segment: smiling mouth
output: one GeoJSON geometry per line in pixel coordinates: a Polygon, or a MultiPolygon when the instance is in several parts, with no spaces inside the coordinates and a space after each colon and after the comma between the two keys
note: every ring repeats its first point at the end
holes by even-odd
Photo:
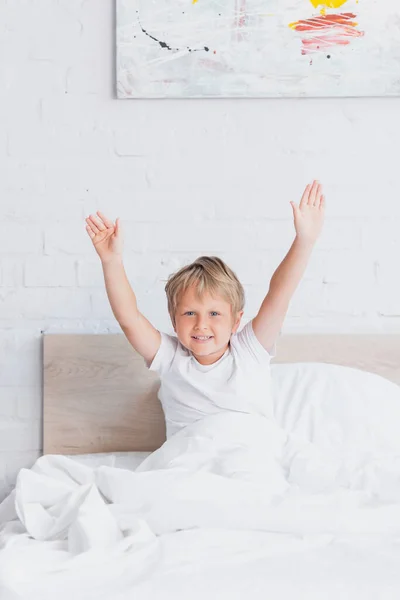
{"type": "Polygon", "coordinates": [[[208,341],[213,338],[213,336],[201,337],[192,336],[192,340],[193,339],[198,342],[204,342],[208,341]]]}

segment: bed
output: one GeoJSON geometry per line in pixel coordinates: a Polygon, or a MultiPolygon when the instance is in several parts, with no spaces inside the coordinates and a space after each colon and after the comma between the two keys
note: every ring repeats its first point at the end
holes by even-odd
{"type": "Polygon", "coordinates": [[[284,335],[279,339],[277,356],[271,364],[275,423],[211,419],[205,431],[195,427],[173,444],[165,443],[165,425],[157,394],[159,383],[156,374],[147,370],[141,356],[133,350],[123,335],[54,335],[43,336],[43,454],[31,469],[21,469],[15,489],[0,506],[0,599],[101,598],[124,599],[236,598],[380,599],[400,597],[400,437],[397,433],[400,416],[400,336],[383,334],[319,335],[284,335]],[[287,485],[277,465],[284,458],[291,493],[285,506],[281,501],[287,485]]]}

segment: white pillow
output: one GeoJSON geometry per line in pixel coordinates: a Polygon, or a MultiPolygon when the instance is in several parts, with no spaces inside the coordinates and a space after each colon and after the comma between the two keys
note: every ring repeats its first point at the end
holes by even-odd
{"type": "Polygon", "coordinates": [[[313,443],[322,450],[331,451],[341,456],[400,452],[400,386],[378,375],[357,369],[326,363],[289,363],[271,365],[272,388],[275,419],[281,427],[302,439],[313,443]]]}

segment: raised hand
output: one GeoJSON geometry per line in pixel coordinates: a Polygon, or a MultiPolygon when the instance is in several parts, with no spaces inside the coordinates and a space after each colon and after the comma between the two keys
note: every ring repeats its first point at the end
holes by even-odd
{"type": "Polygon", "coordinates": [[[86,229],[102,262],[106,262],[122,256],[123,244],[123,240],[119,218],[116,219],[115,225],[99,211],[97,211],[96,215],[91,215],[84,220],[87,222],[86,229]]]}
{"type": "Polygon", "coordinates": [[[322,185],[315,179],[312,184],[308,184],[305,189],[299,206],[293,202],[289,202],[292,206],[294,217],[294,223],[297,237],[302,240],[309,242],[315,242],[319,235],[322,229],[325,213],[325,198],[322,192],[322,185]]]}

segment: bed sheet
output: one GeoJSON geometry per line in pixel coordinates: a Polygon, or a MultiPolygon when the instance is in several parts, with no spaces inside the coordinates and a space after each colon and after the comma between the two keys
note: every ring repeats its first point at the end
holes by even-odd
{"type": "Polygon", "coordinates": [[[0,600],[83,600],[199,600],[264,600],[268,598],[279,600],[397,600],[400,596],[400,578],[399,573],[400,545],[395,536],[334,536],[312,535],[307,536],[262,532],[231,531],[211,529],[176,532],[160,536],[157,551],[158,558],[150,572],[136,573],[133,557],[128,553],[123,556],[105,558],[103,563],[97,559],[96,564],[76,566],[74,570],[61,571],[62,563],[69,560],[65,541],[53,542],[40,542],[30,539],[31,547],[29,553],[15,545],[15,559],[10,570],[5,563],[1,573],[0,600]],[[60,568],[51,578],[37,576],[34,557],[37,565],[57,560],[60,568]],[[36,577],[28,575],[35,569],[36,577]]]}
{"type": "Polygon", "coordinates": [[[177,435],[155,453],[137,456],[131,453],[66,457],[43,456],[32,469],[21,470],[14,493],[0,507],[0,586],[0,600],[97,600],[204,599],[235,600],[249,596],[253,599],[359,600],[397,600],[400,596],[400,484],[398,476],[398,456],[381,455],[380,461],[349,464],[347,473],[335,468],[333,458],[297,441],[288,445],[288,437],[271,422],[239,416],[206,419],[177,435]],[[306,490],[304,512],[296,515],[296,503],[278,506],[288,480],[291,488],[301,482],[306,490]],[[332,504],[332,491],[339,492],[340,504],[332,504]],[[90,548],[84,548],[73,543],[90,541],[90,548]],[[308,503],[316,499],[324,500],[321,506],[308,503]],[[263,486],[257,487],[264,474],[263,486]]]}

